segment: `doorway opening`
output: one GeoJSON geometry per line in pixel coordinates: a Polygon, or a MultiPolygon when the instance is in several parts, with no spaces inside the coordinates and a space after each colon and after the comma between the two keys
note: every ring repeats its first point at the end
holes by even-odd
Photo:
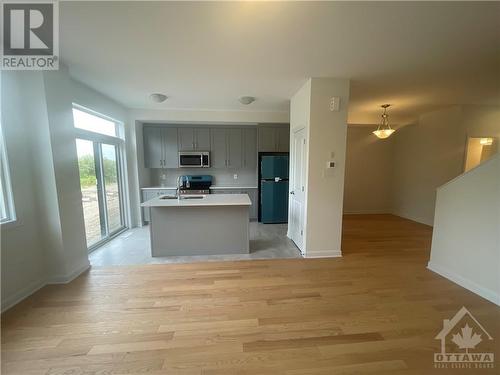
{"type": "Polygon", "coordinates": [[[125,199],[124,152],[124,140],[119,136],[121,132],[119,123],[84,110],[75,106],[73,112],[77,135],[76,140],[77,152],[85,227],[87,247],[90,252],[126,229],[125,199]]]}
{"type": "Polygon", "coordinates": [[[498,143],[496,138],[492,137],[469,137],[467,140],[466,155],[464,169],[464,173],[474,168],[485,161],[494,156],[497,151],[498,143]]]}

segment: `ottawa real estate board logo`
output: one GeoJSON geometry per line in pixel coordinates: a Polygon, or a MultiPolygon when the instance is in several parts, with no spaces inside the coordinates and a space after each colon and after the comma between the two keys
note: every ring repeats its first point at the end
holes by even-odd
{"type": "Polygon", "coordinates": [[[434,353],[434,368],[459,369],[489,369],[494,368],[494,353],[487,350],[482,349],[483,346],[493,347],[493,338],[470,312],[463,306],[450,321],[447,319],[443,320],[443,328],[435,338],[441,341],[441,349],[440,353],[434,353]]]}
{"type": "Polygon", "coordinates": [[[2,1],[0,6],[2,25],[1,30],[2,34],[1,41],[1,56],[0,67],[4,70],[59,70],[58,56],[59,52],[59,14],[57,1],[2,1]]]}

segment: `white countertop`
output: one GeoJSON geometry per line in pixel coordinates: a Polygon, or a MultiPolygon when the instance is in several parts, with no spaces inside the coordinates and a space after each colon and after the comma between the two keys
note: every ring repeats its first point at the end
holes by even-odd
{"type": "MultiPolygon", "coordinates": [[[[210,188],[211,190],[218,189],[257,189],[257,186],[211,186],[210,188]]],[[[144,187],[140,189],[143,190],[176,190],[176,186],[168,187],[170,186],[164,187],[159,186],[157,187],[144,187]]]]}
{"type": "Polygon", "coordinates": [[[246,194],[210,194],[208,195],[204,195],[202,199],[159,199],[162,197],[156,197],[148,201],[141,204],[142,207],[189,207],[212,206],[251,206],[251,202],[249,196],[246,194]]]}

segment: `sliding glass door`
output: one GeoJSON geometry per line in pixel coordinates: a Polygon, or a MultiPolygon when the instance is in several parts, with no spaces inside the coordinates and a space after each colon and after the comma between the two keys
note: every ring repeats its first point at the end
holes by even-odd
{"type": "Polygon", "coordinates": [[[107,143],[89,138],[76,138],[82,197],[87,245],[90,250],[96,247],[103,241],[125,228],[123,202],[123,192],[121,178],[120,148],[119,144],[107,143]]]}

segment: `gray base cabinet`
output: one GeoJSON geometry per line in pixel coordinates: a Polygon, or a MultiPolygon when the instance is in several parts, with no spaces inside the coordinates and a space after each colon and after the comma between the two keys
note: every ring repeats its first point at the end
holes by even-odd
{"type": "Polygon", "coordinates": [[[258,188],[252,189],[244,189],[232,188],[230,189],[212,189],[210,193],[217,194],[248,194],[249,197],[252,203],[250,207],[249,214],[250,220],[258,220],[258,188]]]}
{"type": "MultiPolygon", "coordinates": [[[[142,189],[141,203],[143,203],[159,196],[166,195],[176,195],[176,189],[142,189]]],[[[147,206],[142,208],[143,217],[143,221],[149,223],[150,219],[150,210],[147,206]]]]}

